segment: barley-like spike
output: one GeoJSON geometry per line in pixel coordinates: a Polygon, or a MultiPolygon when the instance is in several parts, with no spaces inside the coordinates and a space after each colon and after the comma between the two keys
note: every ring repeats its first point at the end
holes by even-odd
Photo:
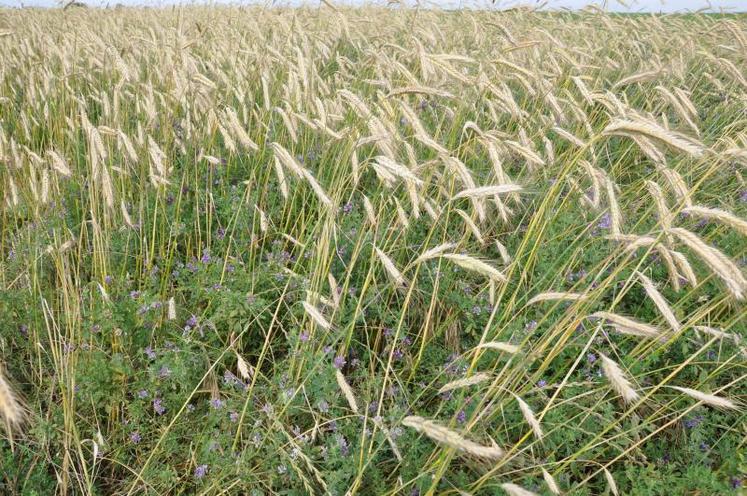
{"type": "Polygon", "coordinates": [[[611,323],[618,331],[623,333],[645,337],[661,339],[662,335],[661,331],[655,327],[640,322],[633,319],[609,312],[599,311],[591,315],[591,317],[601,318],[611,323]]]}
{"type": "Polygon", "coordinates": [[[704,242],[695,234],[685,229],[679,228],[671,228],[669,231],[676,235],[679,240],[700,256],[701,259],[720,277],[737,300],[744,299],[747,288],[747,281],[738,266],[717,249],[708,245],[704,242]]]}
{"type": "Polygon", "coordinates": [[[338,385],[342,391],[351,409],[354,413],[358,413],[358,406],[354,395],[352,389],[348,383],[346,379],[340,370],[336,368],[335,372],[338,385]]]}
{"type": "Polygon", "coordinates": [[[417,416],[408,416],[403,419],[402,424],[424,434],[433,440],[449,447],[477,457],[491,459],[499,459],[504,455],[504,451],[497,446],[484,446],[464,438],[456,432],[433,421],[417,416]]]}
{"type": "Polygon", "coordinates": [[[605,355],[600,353],[603,371],[615,391],[618,392],[626,403],[630,403],[638,398],[638,394],[633,388],[625,373],[622,370],[617,363],[612,360],[605,355]]]}
{"type": "Polygon", "coordinates": [[[323,329],[328,330],[331,328],[331,325],[321,313],[321,312],[308,302],[304,301],[302,304],[306,312],[313,321],[323,329]]]}
{"type": "Polygon", "coordinates": [[[524,190],[521,186],[513,184],[501,184],[503,185],[488,186],[475,188],[464,190],[459,193],[451,199],[454,200],[463,198],[478,199],[492,196],[502,194],[518,192],[524,190]]]}
{"type": "Polygon", "coordinates": [[[603,135],[643,135],[644,137],[657,139],[673,148],[678,149],[697,158],[701,157],[704,153],[704,147],[695,141],[677,133],[668,130],[659,125],[649,121],[639,120],[630,120],[618,119],[610,123],[603,131],[603,135]]]}
{"type": "Polygon", "coordinates": [[[475,347],[474,349],[489,349],[507,352],[508,353],[514,354],[519,352],[519,347],[508,343],[500,342],[485,342],[475,347]]]}
{"type": "Polygon", "coordinates": [[[606,468],[603,468],[604,475],[610,489],[610,490],[614,496],[618,496],[619,493],[618,488],[613,476],[612,475],[606,468]]]}
{"type": "Polygon", "coordinates": [[[502,483],[501,488],[510,496],[539,496],[533,492],[523,488],[522,487],[512,483],[502,483]]]}
{"type": "Polygon", "coordinates": [[[440,388],[438,392],[439,394],[453,390],[462,388],[481,383],[488,380],[493,376],[487,373],[478,373],[468,377],[452,381],[446,384],[440,388]]]}
{"type": "Polygon", "coordinates": [[[12,440],[13,433],[19,429],[23,423],[25,418],[25,412],[22,402],[9,383],[5,375],[2,364],[0,364],[0,415],[4,421],[7,432],[8,438],[12,440]]]}
{"type": "Polygon", "coordinates": [[[448,242],[441,244],[422,253],[413,263],[420,263],[440,256],[444,253],[454,248],[456,244],[448,242]]]}
{"type": "Polygon", "coordinates": [[[704,207],[695,205],[683,208],[682,212],[707,219],[714,219],[737,230],[742,235],[747,236],[747,222],[731,213],[721,209],[704,207]]]}
{"type": "Polygon", "coordinates": [[[564,292],[544,292],[536,295],[530,299],[527,303],[527,305],[531,305],[535,303],[547,301],[580,301],[586,299],[586,295],[578,293],[564,292]]]}
{"type": "Polygon", "coordinates": [[[561,491],[556,481],[552,475],[546,470],[542,468],[543,479],[544,479],[547,486],[551,493],[555,495],[561,495],[561,491]]]}
{"type": "Polygon", "coordinates": [[[464,269],[472,271],[494,280],[501,282],[506,282],[507,280],[505,276],[500,271],[486,263],[478,259],[466,255],[456,254],[444,254],[443,257],[455,263],[464,269]]]}
{"type": "Polygon", "coordinates": [[[253,367],[246,362],[241,355],[236,352],[237,364],[237,369],[240,375],[243,379],[248,381],[251,380],[254,372],[253,367]]]}
{"type": "Polygon", "coordinates": [[[732,401],[726,398],[710,394],[704,393],[694,389],[675,386],[668,386],[672,389],[674,389],[701,402],[713,407],[723,409],[738,409],[738,406],[732,401]]]}
{"type": "Polygon", "coordinates": [[[400,287],[406,286],[407,282],[395,265],[391,258],[378,248],[374,247],[375,252],[379,258],[387,273],[396,284],[400,287]]]}
{"type": "Polygon", "coordinates": [[[525,420],[531,427],[535,437],[539,440],[541,440],[543,436],[543,432],[540,424],[534,413],[529,405],[517,395],[513,394],[518,403],[523,416],[525,420]]]}
{"type": "Polygon", "coordinates": [[[672,309],[650,279],[643,274],[637,273],[642,282],[646,292],[662,315],[670,326],[673,331],[677,332],[680,330],[681,326],[672,309]]]}

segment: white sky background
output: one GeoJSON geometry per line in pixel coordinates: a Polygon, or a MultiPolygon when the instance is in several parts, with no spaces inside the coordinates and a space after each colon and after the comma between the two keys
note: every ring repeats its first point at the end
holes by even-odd
{"type": "MultiPolygon", "coordinates": [[[[619,12],[681,12],[694,11],[710,6],[709,12],[747,12],[747,0],[622,0],[628,7],[623,6],[618,0],[551,0],[495,0],[495,4],[488,0],[422,0],[423,4],[446,8],[470,7],[491,9],[522,5],[535,5],[546,4],[546,8],[563,8],[578,9],[592,3],[602,6],[606,4],[607,10],[619,12]]],[[[236,4],[249,5],[253,4],[284,5],[318,4],[318,0],[257,0],[77,0],[92,6],[103,6],[116,4],[146,6],[158,6],[180,4],[236,4]]],[[[31,6],[52,7],[59,5],[59,0],[0,0],[0,6],[11,7],[31,6]]],[[[332,0],[336,3],[352,5],[368,4],[385,5],[387,0],[332,0]]],[[[415,0],[403,0],[407,4],[413,4],[415,0]]]]}

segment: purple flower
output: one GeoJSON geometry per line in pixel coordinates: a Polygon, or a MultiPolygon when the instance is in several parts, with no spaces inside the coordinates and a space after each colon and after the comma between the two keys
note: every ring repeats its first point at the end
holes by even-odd
{"type": "Polygon", "coordinates": [[[303,342],[307,342],[309,339],[309,334],[307,331],[303,331],[300,335],[300,341],[303,342]]]}
{"type": "Polygon", "coordinates": [[[747,189],[746,189],[742,191],[740,195],[740,201],[744,203],[747,203],[747,189]]]}
{"type": "Polygon", "coordinates": [[[318,402],[318,408],[321,413],[328,413],[329,409],[329,405],[327,401],[323,400],[322,400],[318,402]]]}
{"type": "Polygon", "coordinates": [[[223,401],[218,398],[213,398],[210,403],[211,405],[214,409],[218,409],[222,408],[224,404],[223,401]]]}
{"type": "Polygon", "coordinates": [[[401,349],[395,349],[393,352],[393,358],[396,360],[400,360],[403,358],[404,354],[401,349]]]}
{"type": "Polygon", "coordinates": [[[144,353],[145,353],[149,360],[153,360],[156,358],[156,354],[150,346],[149,346],[144,349],[144,353]]]}
{"type": "Polygon", "coordinates": [[[130,441],[135,444],[138,444],[141,440],[141,435],[136,431],[134,432],[132,432],[130,436],[130,441]]]}
{"type": "Polygon", "coordinates": [[[525,330],[529,332],[533,331],[537,328],[538,324],[537,321],[533,320],[532,320],[525,325],[525,330]]]}
{"type": "Polygon", "coordinates": [[[211,259],[211,257],[209,253],[207,252],[205,252],[202,256],[200,260],[203,264],[207,264],[210,263],[211,259]]]}
{"type": "Polygon", "coordinates": [[[205,464],[196,467],[194,473],[195,478],[199,479],[203,478],[206,474],[208,470],[208,466],[205,464]]]}
{"type": "Polygon", "coordinates": [[[338,435],[337,440],[338,446],[340,450],[342,456],[348,456],[349,452],[349,446],[347,441],[344,436],[340,435],[338,435]]]}
{"type": "Polygon", "coordinates": [[[336,356],[334,359],[333,364],[335,368],[340,369],[346,364],[346,359],[342,356],[336,356]]]}
{"type": "Polygon", "coordinates": [[[185,326],[185,327],[189,327],[190,329],[196,327],[198,323],[197,317],[195,315],[191,315],[191,317],[186,321],[185,326]]]}
{"type": "Polygon", "coordinates": [[[163,379],[167,378],[171,375],[171,371],[168,367],[164,365],[159,371],[158,375],[159,379],[163,379]]]}
{"type": "Polygon", "coordinates": [[[129,293],[131,299],[136,299],[140,298],[141,294],[141,292],[137,290],[134,290],[129,293]]]}
{"type": "Polygon", "coordinates": [[[236,423],[239,419],[239,414],[236,412],[231,412],[229,415],[229,417],[230,421],[236,423]]]}
{"type": "Polygon", "coordinates": [[[138,396],[140,399],[144,399],[148,397],[149,395],[148,391],[143,389],[138,392],[138,396]]]}
{"type": "Polygon", "coordinates": [[[609,229],[611,225],[611,217],[609,213],[605,213],[600,220],[600,221],[597,225],[598,228],[603,229],[609,229]]]}
{"type": "Polygon", "coordinates": [[[345,204],[342,209],[345,214],[349,214],[353,209],[353,204],[350,202],[349,202],[345,204]]]}
{"type": "Polygon", "coordinates": [[[596,362],[597,358],[597,356],[593,353],[588,353],[587,355],[587,359],[588,363],[592,364],[596,362]]]}
{"type": "Polygon", "coordinates": [[[472,309],[472,313],[475,315],[479,315],[480,314],[482,310],[480,306],[479,305],[475,305],[472,309]]]}
{"type": "Polygon", "coordinates": [[[25,337],[29,336],[28,335],[29,328],[28,327],[26,324],[21,324],[19,328],[20,333],[25,337]]]}
{"type": "Polygon", "coordinates": [[[701,416],[697,416],[690,419],[684,420],[683,424],[686,429],[692,429],[698,426],[705,419],[701,416]]]}
{"type": "Polygon", "coordinates": [[[537,382],[537,386],[540,388],[544,388],[547,384],[546,380],[542,379],[537,382]]]}
{"type": "Polygon", "coordinates": [[[569,274],[568,277],[568,281],[580,280],[586,277],[587,273],[586,269],[581,268],[578,272],[569,274]]]}
{"type": "Polygon", "coordinates": [[[162,404],[162,399],[156,397],[153,401],[153,406],[154,410],[158,415],[162,415],[165,413],[166,409],[162,404]]]}
{"type": "Polygon", "coordinates": [[[108,285],[111,284],[113,279],[112,278],[110,275],[106,275],[104,279],[106,284],[108,285]]]}
{"type": "Polygon", "coordinates": [[[733,489],[737,489],[741,487],[742,487],[743,478],[733,477],[730,482],[733,489]]]}
{"type": "Polygon", "coordinates": [[[225,236],[225,229],[221,227],[217,231],[216,237],[217,235],[218,239],[223,239],[225,236]]]}
{"type": "Polygon", "coordinates": [[[240,380],[229,370],[225,370],[223,380],[225,384],[230,385],[234,385],[240,380]]]}
{"type": "Polygon", "coordinates": [[[460,425],[461,424],[465,423],[466,419],[466,413],[464,410],[460,410],[457,415],[457,421],[460,425]]]}
{"type": "Polygon", "coordinates": [[[452,376],[456,376],[460,375],[466,371],[467,367],[464,363],[460,365],[457,361],[459,355],[453,354],[448,357],[446,362],[444,365],[444,370],[448,375],[452,376]]]}

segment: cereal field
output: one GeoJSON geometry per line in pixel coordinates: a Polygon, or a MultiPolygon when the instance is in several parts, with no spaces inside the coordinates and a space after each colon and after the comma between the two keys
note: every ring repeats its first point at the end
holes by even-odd
{"type": "Polygon", "coordinates": [[[243,7],[0,9],[0,494],[23,495],[622,495],[739,495],[747,481],[747,276],[747,17],[719,15],[612,15],[596,9],[576,12],[342,8],[323,1],[314,9],[243,7]]]}

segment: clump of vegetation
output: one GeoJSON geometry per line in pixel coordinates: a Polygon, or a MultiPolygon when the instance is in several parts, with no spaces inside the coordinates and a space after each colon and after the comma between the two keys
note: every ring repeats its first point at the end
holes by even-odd
{"type": "Polygon", "coordinates": [[[745,345],[747,166],[747,21],[739,16],[613,16],[596,10],[576,13],[339,9],[325,3],[320,9],[235,8],[6,10],[0,18],[0,317],[0,491],[4,494],[577,494],[737,494],[744,482],[747,349],[745,345]]]}

